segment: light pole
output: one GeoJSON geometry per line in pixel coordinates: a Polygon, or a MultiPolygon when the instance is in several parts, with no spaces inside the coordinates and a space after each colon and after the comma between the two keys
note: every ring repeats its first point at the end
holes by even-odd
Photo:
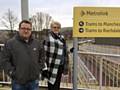
{"type": "Polygon", "coordinates": [[[28,4],[28,0],[21,0],[21,19],[23,20],[26,19],[24,20],[29,20],[29,13],[28,4]]]}

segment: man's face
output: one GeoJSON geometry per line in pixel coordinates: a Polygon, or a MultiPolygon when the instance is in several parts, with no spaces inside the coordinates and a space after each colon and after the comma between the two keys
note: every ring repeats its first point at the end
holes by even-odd
{"type": "Polygon", "coordinates": [[[51,28],[54,33],[59,33],[60,31],[60,26],[56,24],[54,24],[54,26],[53,24],[51,28]]]}
{"type": "Polygon", "coordinates": [[[31,35],[31,31],[32,27],[30,24],[26,23],[22,23],[20,28],[19,29],[19,33],[21,37],[25,39],[29,39],[31,35]]]}

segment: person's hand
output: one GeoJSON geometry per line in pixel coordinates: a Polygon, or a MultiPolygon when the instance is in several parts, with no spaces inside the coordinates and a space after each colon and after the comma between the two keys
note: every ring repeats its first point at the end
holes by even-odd
{"type": "Polygon", "coordinates": [[[49,74],[48,76],[48,70],[43,70],[41,75],[42,75],[43,80],[44,78],[48,78],[49,74]]]}
{"type": "Polygon", "coordinates": [[[70,47],[70,52],[73,53],[74,47],[72,47],[71,49],[70,47]]]}
{"type": "Polygon", "coordinates": [[[13,79],[15,75],[15,72],[11,70],[11,72],[10,70],[8,75],[11,76],[9,77],[13,79]]]}

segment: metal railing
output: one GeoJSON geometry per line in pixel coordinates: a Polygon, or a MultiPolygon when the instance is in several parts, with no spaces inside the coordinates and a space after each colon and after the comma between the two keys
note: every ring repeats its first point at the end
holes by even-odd
{"type": "Polygon", "coordinates": [[[79,47],[80,52],[79,50],[78,53],[80,57],[86,66],[96,79],[98,83],[98,86],[96,83],[97,88],[95,89],[104,90],[119,90],[120,88],[120,59],[119,61],[120,55],[120,47],[116,46],[112,46],[100,45],[89,44],[91,43],[87,44],[81,45],[79,47]]]}
{"type": "MultiPolygon", "coordinates": [[[[79,89],[86,90],[119,90],[120,88],[120,59],[119,61],[120,55],[120,47],[114,46],[112,46],[96,45],[89,43],[84,42],[86,43],[81,45],[79,45],[78,58],[78,67],[77,65],[78,73],[78,81],[77,85],[79,89]]],[[[71,52],[69,55],[70,62],[69,63],[69,74],[66,76],[63,75],[61,81],[61,88],[67,88],[72,89],[73,87],[73,80],[72,82],[73,74],[73,56],[71,52]]],[[[6,84],[10,85],[11,83],[11,81],[9,77],[1,70],[0,79],[1,79],[0,84],[6,84]]],[[[40,86],[48,87],[47,86],[47,80],[43,80],[45,81],[40,81],[40,86]]]]}

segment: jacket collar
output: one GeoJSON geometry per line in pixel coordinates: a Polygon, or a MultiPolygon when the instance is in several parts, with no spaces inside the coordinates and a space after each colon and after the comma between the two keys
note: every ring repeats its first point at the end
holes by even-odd
{"type": "Polygon", "coordinates": [[[59,39],[61,35],[59,34],[61,33],[56,34],[52,31],[49,33],[51,34],[53,38],[58,39],[59,39]]]}
{"type": "Polygon", "coordinates": [[[58,39],[64,44],[65,44],[65,40],[64,39],[60,33],[56,34],[52,31],[50,33],[54,39],[58,39]]]}
{"type": "Polygon", "coordinates": [[[33,41],[33,39],[32,34],[30,37],[28,41],[29,42],[26,42],[26,40],[20,36],[18,32],[17,33],[15,37],[20,41],[24,42],[24,43],[29,43],[33,41]]]}

